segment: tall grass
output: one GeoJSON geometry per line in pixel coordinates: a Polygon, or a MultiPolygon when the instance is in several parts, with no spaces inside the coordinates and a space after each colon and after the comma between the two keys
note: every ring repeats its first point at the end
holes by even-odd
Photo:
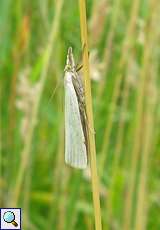
{"type": "Polygon", "coordinates": [[[32,117],[30,125],[25,141],[24,148],[21,154],[22,157],[21,160],[20,166],[17,177],[16,182],[14,185],[13,194],[13,196],[11,200],[11,206],[17,206],[17,204],[19,197],[22,184],[25,171],[26,171],[28,165],[29,157],[32,141],[34,129],[36,125],[37,116],[38,112],[39,105],[44,86],[47,76],[52,49],[54,43],[56,38],[61,12],[63,1],[59,1],[56,5],[56,12],[55,17],[53,20],[53,24],[51,28],[52,29],[50,33],[48,41],[47,46],[43,55],[43,61],[40,79],[39,82],[39,89],[37,93],[35,103],[33,108],[32,117]]]}
{"type": "Polygon", "coordinates": [[[81,31],[82,49],[84,46],[83,63],[84,82],[85,90],[85,96],[86,110],[88,122],[88,142],[90,158],[91,173],[93,198],[94,209],[95,221],[95,226],[96,230],[100,230],[102,229],[101,216],[100,202],[99,189],[99,183],[97,171],[96,156],[95,136],[94,129],[93,119],[92,102],[91,88],[90,77],[89,69],[88,42],[87,26],[86,13],[86,5],[85,0],[81,0],[79,1],[80,15],[80,23],[81,31]]]}
{"type": "Polygon", "coordinates": [[[2,0],[0,10],[0,75],[0,106],[0,201],[1,207],[22,207],[23,229],[55,229],[59,230],[76,229],[115,229],[138,229],[155,230],[160,228],[159,214],[160,210],[159,203],[159,151],[160,147],[159,136],[159,113],[160,109],[159,102],[159,44],[160,32],[158,24],[159,18],[159,5],[157,0],[144,1],[140,0],[131,1],[123,0],[78,1],[63,1],[37,0],[30,2],[24,0],[20,1],[2,0]],[[64,121],[63,86],[58,87],[53,97],[52,93],[58,84],[63,81],[63,72],[68,46],[73,46],[75,58],[78,61],[83,49],[83,73],[85,81],[86,103],[90,136],[90,169],[82,171],[72,169],[64,164],[64,121]]]}

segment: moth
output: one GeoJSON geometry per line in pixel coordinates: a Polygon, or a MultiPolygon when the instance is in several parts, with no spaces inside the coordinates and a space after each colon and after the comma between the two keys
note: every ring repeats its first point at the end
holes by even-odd
{"type": "Polygon", "coordinates": [[[83,169],[87,167],[87,155],[88,150],[87,143],[87,125],[86,123],[87,119],[85,105],[84,89],[82,80],[80,76],[77,71],[73,55],[71,46],[68,51],[66,63],[64,71],[65,72],[64,77],[65,100],[65,163],[75,168],[83,169]]]}

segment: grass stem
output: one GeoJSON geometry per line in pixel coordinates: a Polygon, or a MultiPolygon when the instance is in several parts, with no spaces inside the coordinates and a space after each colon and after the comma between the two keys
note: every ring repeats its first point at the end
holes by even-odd
{"type": "Polygon", "coordinates": [[[38,112],[42,94],[47,76],[48,69],[49,67],[49,63],[52,52],[53,44],[55,44],[55,41],[58,29],[63,1],[64,0],[59,0],[56,5],[55,16],[53,20],[53,22],[51,30],[49,37],[49,42],[48,40],[47,46],[44,53],[44,60],[41,73],[40,80],[39,79],[40,86],[38,94],[37,94],[35,103],[33,107],[33,113],[31,121],[29,130],[27,134],[25,143],[21,156],[21,160],[17,177],[14,186],[13,193],[13,197],[11,200],[12,207],[18,206],[17,205],[19,198],[24,175],[28,165],[29,157],[31,151],[32,141],[34,131],[37,121],[38,112]]]}
{"type": "Polygon", "coordinates": [[[96,230],[100,230],[102,229],[101,216],[100,202],[99,191],[99,184],[97,171],[96,156],[96,151],[94,129],[93,115],[92,106],[91,83],[90,84],[89,68],[88,47],[87,23],[86,14],[86,4],[85,0],[79,0],[80,18],[81,38],[82,43],[82,47],[84,47],[83,60],[83,67],[85,91],[86,109],[89,126],[90,128],[88,134],[88,142],[90,157],[91,170],[92,184],[93,202],[94,206],[95,224],[95,228],[96,230]]]}
{"type": "Polygon", "coordinates": [[[124,224],[123,229],[126,230],[130,229],[131,224],[132,220],[132,205],[133,200],[132,200],[134,193],[135,187],[135,183],[138,164],[139,157],[140,153],[141,141],[141,133],[143,129],[142,124],[143,114],[145,90],[145,87],[147,79],[147,74],[149,70],[150,59],[151,51],[152,53],[151,46],[151,29],[149,24],[148,26],[148,31],[146,31],[146,39],[144,47],[143,61],[141,70],[140,74],[139,85],[137,91],[137,101],[136,106],[135,123],[134,137],[133,140],[134,140],[131,157],[131,167],[129,177],[128,191],[127,191],[125,208],[124,219],[124,224]]]}

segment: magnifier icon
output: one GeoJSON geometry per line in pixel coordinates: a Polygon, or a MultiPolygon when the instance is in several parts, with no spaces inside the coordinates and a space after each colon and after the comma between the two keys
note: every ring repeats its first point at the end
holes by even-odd
{"type": "Polygon", "coordinates": [[[15,216],[13,212],[12,211],[8,211],[4,213],[3,218],[5,222],[10,223],[16,227],[18,226],[17,222],[15,220],[15,216]]]}

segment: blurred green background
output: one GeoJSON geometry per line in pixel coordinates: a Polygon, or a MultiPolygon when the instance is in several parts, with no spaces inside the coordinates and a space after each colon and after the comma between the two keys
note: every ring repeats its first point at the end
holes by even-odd
{"type": "MultiPolygon", "coordinates": [[[[23,229],[28,230],[44,229],[67,230],[94,229],[94,216],[90,169],[81,171],[73,169],[65,165],[64,160],[64,95],[63,82],[64,68],[67,50],[69,46],[73,47],[76,62],[81,63],[82,52],[80,38],[79,9],[78,1],[70,0],[35,0],[31,1],[23,0],[0,0],[0,102],[1,106],[0,121],[0,207],[22,207],[23,229]]],[[[92,87],[93,107],[96,135],[97,165],[100,183],[100,193],[103,229],[116,230],[156,230],[160,229],[160,153],[160,105],[159,101],[160,71],[160,26],[160,2],[156,0],[87,0],[87,15],[88,23],[90,71],[92,87]]]]}

